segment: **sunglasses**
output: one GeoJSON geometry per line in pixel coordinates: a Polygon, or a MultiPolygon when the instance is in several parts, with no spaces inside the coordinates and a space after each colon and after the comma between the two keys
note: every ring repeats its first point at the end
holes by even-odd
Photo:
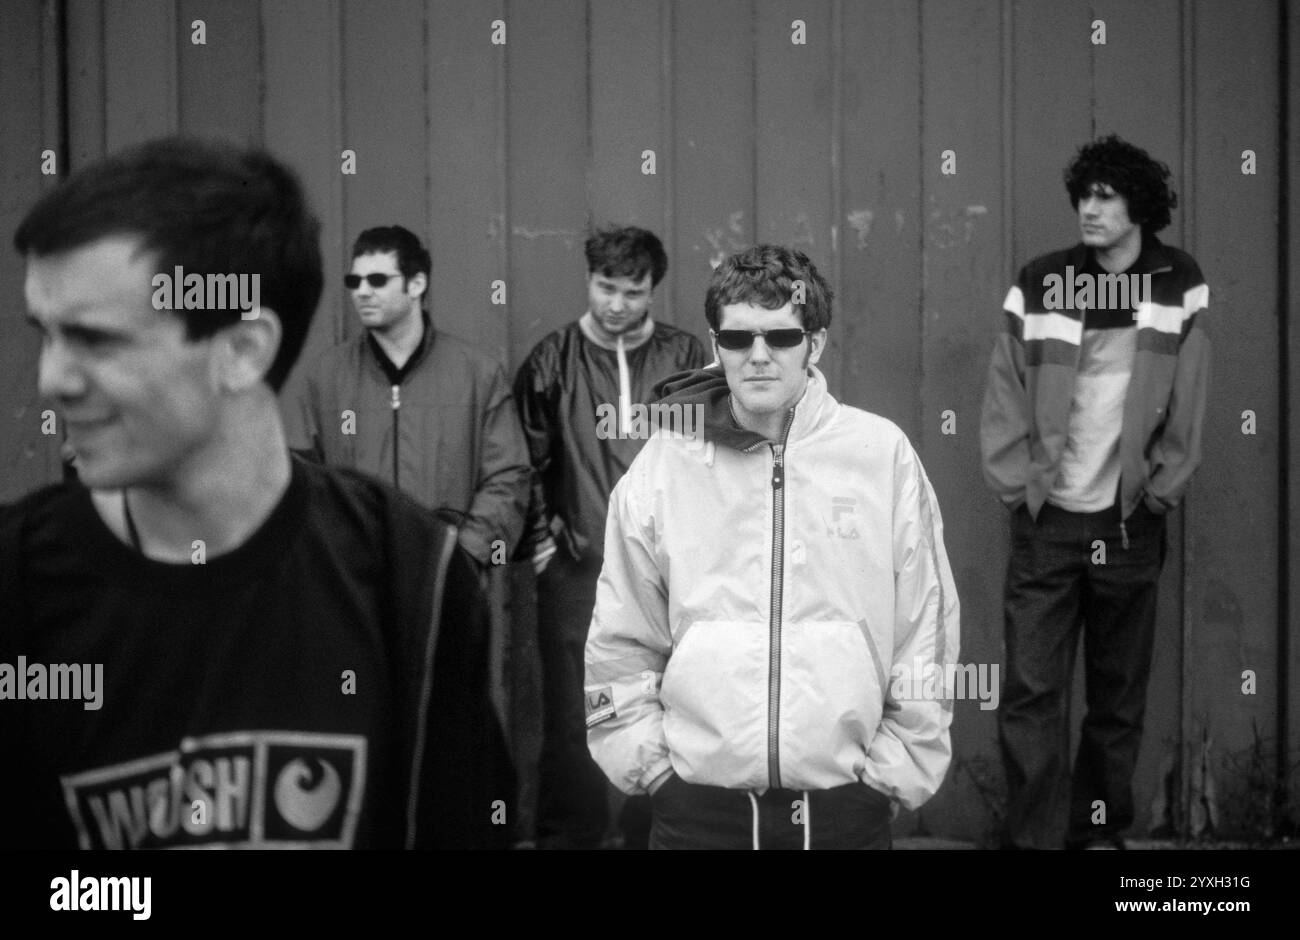
{"type": "Polygon", "coordinates": [[[384,287],[390,279],[403,278],[401,274],[372,273],[365,276],[354,274],[346,274],[343,279],[346,288],[352,290],[359,289],[363,280],[373,288],[378,289],[384,287]]]}
{"type": "Polygon", "coordinates": [[[717,343],[721,348],[734,351],[751,349],[755,337],[762,336],[768,347],[785,349],[799,346],[810,331],[796,328],[784,328],[765,331],[754,331],[727,329],[711,331],[717,343]]]}

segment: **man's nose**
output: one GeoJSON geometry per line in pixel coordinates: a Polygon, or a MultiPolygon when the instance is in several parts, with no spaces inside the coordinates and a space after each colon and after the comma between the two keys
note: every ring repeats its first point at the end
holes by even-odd
{"type": "Polygon", "coordinates": [[[1081,200],[1080,207],[1083,214],[1088,217],[1094,217],[1098,214],[1099,202],[1095,196],[1089,196],[1081,200]]]}
{"type": "Polygon", "coordinates": [[[57,340],[47,340],[42,346],[38,368],[38,391],[41,397],[56,400],[76,398],[85,392],[85,377],[75,359],[68,351],[65,344],[57,340]]]}
{"type": "Polygon", "coordinates": [[[612,313],[621,313],[625,306],[623,297],[621,295],[615,294],[611,299],[609,306],[612,313]]]}
{"type": "Polygon", "coordinates": [[[750,361],[765,362],[771,359],[770,349],[761,335],[756,335],[753,339],[753,343],[750,354],[750,361]]]}

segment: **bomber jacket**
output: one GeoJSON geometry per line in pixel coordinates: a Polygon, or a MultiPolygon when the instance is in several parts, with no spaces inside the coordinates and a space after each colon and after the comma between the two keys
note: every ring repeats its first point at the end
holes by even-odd
{"type": "Polygon", "coordinates": [[[959,652],[959,604],[944,546],[939,506],[919,460],[900,428],[885,419],[834,401],[819,370],[811,369],[806,394],[787,416],[783,441],[772,443],[734,423],[722,368],[715,366],[666,383],[664,403],[704,408],[704,439],[684,439],[661,429],[647,444],[613,492],[605,540],[605,558],[585,654],[589,751],[612,782],[626,793],[642,792],[670,769],[690,783],[737,789],[827,789],[859,780],[914,809],[935,793],[950,764],[951,699],[911,695],[899,678],[951,668],[959,652]]]}
{"type": "MultiPolygon", "coordinates": [[[[1164,513],[1178,504],[1201,457],[1201,433],[1209,369],[1209,342],[1197,318],[1208,305],[1208,288],[1193,257],[1146,234],[1138,259],[1124,274],[1150,275],[1150,293],[1135,304],[1136,349],[1124,406],[1120,445],[1120,495],[1122,518],[1127,519],[1142,499],[1153,512],[1164,513]]],[[[1069,417],[1087,309],[1047,309],[1054,274],[1064,280],[1069,270],[1084,272],[1092,250],[1081,243],[1072,248],[1038,257],[1023,267],[1004,301],[1005,329],[995,341],[981,415],[981,446],[986,482],[1009,508],[1024,503],[1036,518],[1056,478],[1067,442],[1069,417]]]]}
{"type": "Polygon", "coordinates": [[[312,364],[295,421],[288,421],[290,446],[326,464],[351,468],[380,477],[431,509],[448,511],[460,521],[460,545],[481,564],[488,564],[494,552],[493,541],[502,540],[506,554],[513,552],[521,536],[529,501],[531,472],[527,449],[503,369],[493,359],[456,337],[433,329],[426,314],[424,339],[397,376],[367,331],[327,351],[312,364]]]}
{"type": "Polygon", "coordinates": [[[655,384],[676,373],[701,367],[708,361],[702,345],[693,335],[670,325],[647,320],[644,341],[625,350],[626,371],[620,371],[617,349],[601,344],[583,330],[580,319],[546,336],[535,346],[518,371],[513,389],[537,475],[528,528],[519,554],[531,555],[543,545],[550,531],[559,530],[558,542],[574,561],[600,563],[609,495],[644,443],[644,439],[631,435],[599,436],[597,410],[606,405],[617,407],[623,397],[636,407],[650,401],[655,384]]]}

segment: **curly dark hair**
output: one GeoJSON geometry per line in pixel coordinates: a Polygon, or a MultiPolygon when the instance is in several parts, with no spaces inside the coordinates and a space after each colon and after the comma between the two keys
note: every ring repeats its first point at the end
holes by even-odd
{"type": "Polygon", "coordinates": [[[792,306],[805,330],[816,331],[830,326],[833,292],[809,258],[801,250],[763,243],[735,253],[726,258],[713,272],[706,292],[705,315],[711,329],[720,329],[722,308],[728,304],[749,303],[771,310],[779,309],[794,299],[797,282],[803,281],[805,301],[792,306]]]}
{"type": "Polygon", "coordinates": [[[1152,158],[1145,151],[1112,134],[1082,147],[1064,173],[1064,182],[1074,210],[1092,186],[1099,183],[1107,185],[1126,200],[1130,219],[1141,226],[1145,234],[1155,234],[1170,224],[1170,210],[1177,206],[1176,194],[1168,183],[1171,173],[1167,165],[1152,158]]]}

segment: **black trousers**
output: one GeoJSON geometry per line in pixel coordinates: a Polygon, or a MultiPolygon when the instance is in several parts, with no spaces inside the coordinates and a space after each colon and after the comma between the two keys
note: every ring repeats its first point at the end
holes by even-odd
{"type": "MultiPolygon", "coordinates": [[[[607,780],[590,755],[587,745],[584,705],[584,649],[592,615],[601,563],[577,563],[561,549],[538,579],[538,641],[542,672],[543,740],[539,770],[539,801],[537,813],[537,839],[541,848],[595,848],[601,845],[609,821],[607,780]]],[[[625,848],[646,848],[649,829],[649,805],[646,797],[632,797],[625,802],[618,821],[625,848]]]]}
{"type": "Polygon", "coordinates": [[[826,790],[804,791],[771,788],[763,793],[691,784],[674,775],[653,794],[650,849],[888,849],[892,845],[890,829],[892,810],[889,797],[862,783],[852,783],[826,790]]]}
{"type": "Polygon", "coordinates": [[[1008,804],[1002,839],[1005,848],[1059,848],[1063,821],[1066,847],[1113,840],[1134,821],[1131,783],[1140,745],[1154,634],[1158,580],[1165,553],[1165,519],[1142,506],[1126,521],[1128,548],[1124,548],[1118,508],[1083,515],[1045,504],[1036,522],[1023,506],[1012,517],[1012,548],[1005,588],[1006,679],[999,710],[1000,743],[1008,786],[1008,804]],[[1069,776],[1067,711],[1079,627],[1083,627],[1087,709],[1072,772],[1069,776]]]}

